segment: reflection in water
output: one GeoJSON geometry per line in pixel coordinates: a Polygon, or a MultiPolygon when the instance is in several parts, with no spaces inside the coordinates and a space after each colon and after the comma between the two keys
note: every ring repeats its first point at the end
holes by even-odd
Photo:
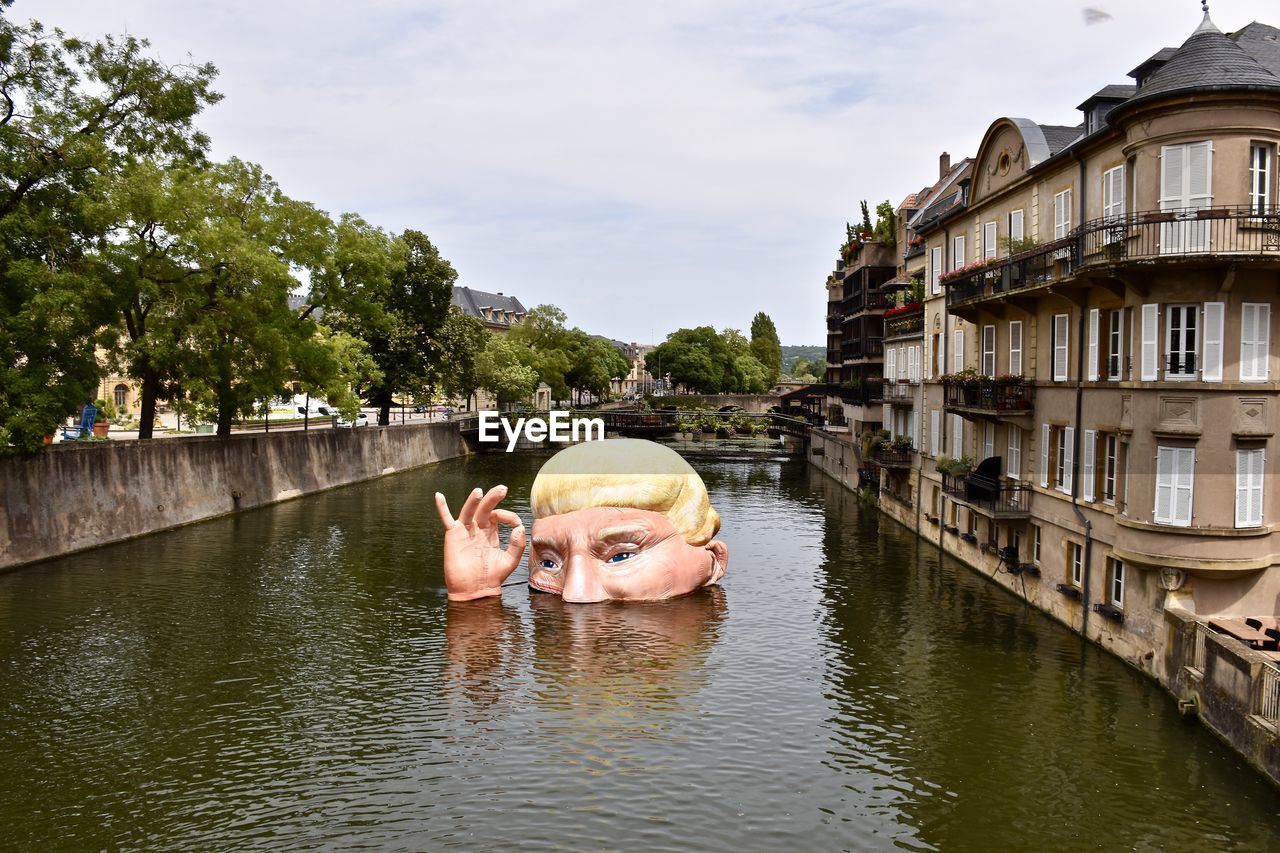
{"type": "Polygon", "coordinates": [[[734,557],[723,587],[656,604],[574,605],[515,586],[500,599],[451,605],[444,594],[432,492],[457,500],[476,484],[507,483],[511,507],[528,519],[528,487],[539,460],[502,454],[446,464],[53,562],[0,578],[0,847],[25,849],[357,847],[479,850],[521,848],[670,850],[1003,849],[1263,850],[1276,848],[1277,793],[1200,727],[1185,723],[1161,689],[860,504],[855,497],[800,463],[698,461],[734,557]]]}

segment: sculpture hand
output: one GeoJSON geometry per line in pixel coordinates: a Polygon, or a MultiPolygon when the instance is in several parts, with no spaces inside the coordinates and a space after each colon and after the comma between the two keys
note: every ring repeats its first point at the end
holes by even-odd
{"type": "Polygon", "coordinates": [[[435,496],[438,511],[445,528],[444,547],[444,575],[449,600],[461,601],[500,595],[502,583],[518,568],[525,549],[526,533],[522,521],[514,512],[495,508],[507,493],[507,487],[499,485],[485,493],[477,487],[470,493],[455,521],[449,510],[446,499],[438,492],[435,496]],[[512,527],[509,544],[505,550],[499,546],[498,523],[512,527]]]}

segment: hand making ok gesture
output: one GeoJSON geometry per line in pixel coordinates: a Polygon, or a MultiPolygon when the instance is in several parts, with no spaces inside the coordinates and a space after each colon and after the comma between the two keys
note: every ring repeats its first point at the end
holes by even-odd
{"type": "Polygon", "coordinates": [[[444,575],[449,600],[461,601],[500,595],[502,584],[519,566],[526,545],[526,531],[518,514],[495,507],[507,495],[507,487],[499,485],[485,493],[477,487],[468,496],[455,520],[451,514],[444,496],[437,492],[435,496],[437,508],[445,528],[444,549],[444,575]],[[500,547],[498,523],[512,527],[509,544],[505,550],[500,547]]]}

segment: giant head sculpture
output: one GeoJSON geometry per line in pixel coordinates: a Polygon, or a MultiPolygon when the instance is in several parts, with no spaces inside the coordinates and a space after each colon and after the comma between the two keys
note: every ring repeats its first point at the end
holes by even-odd
{"type": "MultiPolygon", "coordinates": [[[[728,551],[724,543],[714,539],[720,523],[700,476],[674,450],[651,442],[633,439],[613,439],[570,446],[545,463],[532,485],[531,503],[535,517],[529,561],[529,585],[561,596],[565,601],[654,600],[676,597],[717,582],[727,569],[728,551]]],[[[437,505],[445,525],[445,578],[451,600],[463,600],[500,594],[501,584],[517,568],[526,543],[523,525],[514,513],[496,508],[507,490],[501,485],[485,493],[476,488],[454,520],[442,495],[437,495],[437,505]],[[513,527],[509,545],[502,550],[498,537],[498,523],[513,527]]]]}

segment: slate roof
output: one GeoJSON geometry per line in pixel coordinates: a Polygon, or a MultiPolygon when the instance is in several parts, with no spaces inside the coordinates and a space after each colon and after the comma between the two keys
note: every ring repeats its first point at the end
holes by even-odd
{"type": "Polygon", "coordinates": [[[1130,84],[1110,84],[1099,90],[1079,105],[1077,109],[1084,110],[1095,101],[1104,100],[1125,100],[1136,94],[1137,86],[1130,84]]]}
{"type": "MultiPolygon", "coordinates": [[[[1241,45],[1218,30],[1206,14],[1201,24],[1183,44],[1171,54],[1163,66],[1152,72],[1135,95],[1116,110],[1128,110],[1134,105],[1174,95],[1216,91],[1272,91],[1280,94],[1280,76],[1269,70],[1241,45]]],[[[1258,43],[1265,40],[1265,32],[1260,39],[1257,32],[1250,34],[1247,42],[1257,50],[1258,43]]],[[[1264,55],[1270,55],[1270,50],[1263,48],[1264,55]]]]}
{"type": "Polygon", "coordinates": [[[931,187],[917,195],[915,202],[916,208],[924,208],[911,216],[908,222],[908,227],[915,231],[927,225],[948,211],[954,208],[960,200],[960,194],[958,190],[950,197],[939,201],[943,193],[972,166],[973,158],[966,157],[956,163],[931,187]]]}
{"type": "Polygon", "coordinates": [[[1257,22],[1253,22],[1229,36],[1261,65],[1273,74],[1280,78],[1280,29],[1257,22]]]}
{"type": "Polygon", "coordinates": [[[527,311],[517,298],[500,294],[490,293],[460,286],[454,286],[450,304],[456,306],[466,314],[480,319],[492,326],[508,327],[523,319],[527,311]]]}
{"type": "Polygon", "coordinates": [[[1039,125],[1044,135],[1051,156],[1059,152],[1084,135],[1084,124],[1073,126],[1039,125]]]}

